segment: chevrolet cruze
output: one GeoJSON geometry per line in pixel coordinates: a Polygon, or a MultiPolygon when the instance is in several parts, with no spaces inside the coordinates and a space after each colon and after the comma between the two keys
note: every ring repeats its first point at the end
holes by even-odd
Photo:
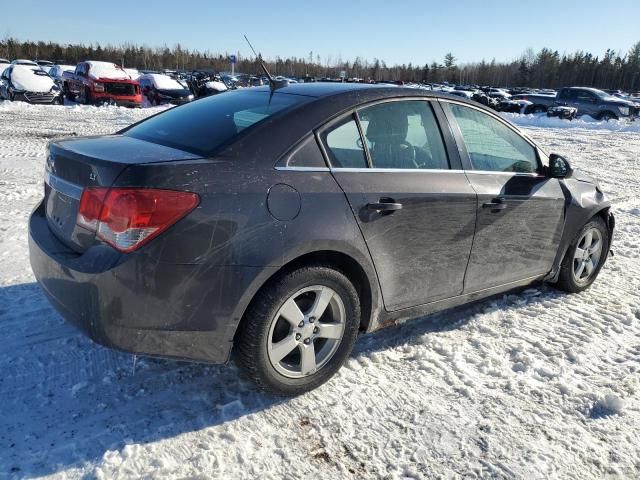
{"type": "Polygon", "coordinates": [[[237,90],[170,109],[112,135],[54,141],[49,145],[43,199],[29,219],[31,267],[48,298],[60,314],[99,343],[127,352],[222,364],[233,355],[262,389],[291,396],[316,387],[330,378],[347,358],[359,332],[365,332],[544,280],[568,292],[581,292],[595,280],[608,255],[614,223],[610,205],[596,181],[573,169],[561,155],[549,155],[507,121],[478,104],[444,94],[398,87],[319,83],[237,90]]]}

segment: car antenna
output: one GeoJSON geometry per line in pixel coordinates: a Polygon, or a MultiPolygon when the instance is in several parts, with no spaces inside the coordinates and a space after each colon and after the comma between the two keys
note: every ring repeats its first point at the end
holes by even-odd
{"type": "Polygon", "coordinates": [[[260,63],[261,67],[268,79],[269,83],[271,89],[274,90],[278,88],[284,87],[288,85],[288,80],[277,80],[272,77],[260,55],[256,52],[246,35],[243,35],[249,46],[260,63]]]}

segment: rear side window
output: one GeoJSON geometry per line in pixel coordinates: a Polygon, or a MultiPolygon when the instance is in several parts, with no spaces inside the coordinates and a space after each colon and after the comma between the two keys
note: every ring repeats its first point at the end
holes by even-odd
{"type": "Polygon", "coordinates": [[[537,154],[534,147],[513,130],[501,122],[487,114],[473,108],[452,104],[451,109],[460,129],[472,166],[474,170],[505,172],[513,172],[532,173],[538,170],[537,154]]]}
{"type": "Polygon", "coordinates": [[[558,96],[559,99],[565,100],[569,100],[573,98],[573,91],[569,89],[562,89],[560,92],[560,94],[558,96]]]}
{"type": "Polygon", "coordinates": [[[293,152],[285,156],[285,158],[278,163],[278,166],[283,167],[325,168],[327,166],[314,136],[312,135],[304,141],[303,141],[301,145],[295,148],[293,152]]]}
{"type": "Polygon", "coordinates": [[[203,155],[209,155],[228,144],[244,130],[257,124],[277,113],[285,111],[307,102],[312,98],[297,95],[277,94],[270,95],[270,91],[240,90],[204,98],[180,107],[173,108],[140,123],[123,132],[124,135],[203,155]]]}
{"type": "Polygon", "coordinates": [[[364,108],[358,112],[369,150],[373,168],[402,169],[450,169],[441,133],[430,105],[427,101],[411,100],[409,101],[396,101],[383,103],[364,108]]]}
{"type": "Polygon", "coordinates": [[[367,166],[365,151],[356,122],[352,116],[350,116],[323,133],[323,137],[332,166],[336,168],[366,168],[367,166]]]}

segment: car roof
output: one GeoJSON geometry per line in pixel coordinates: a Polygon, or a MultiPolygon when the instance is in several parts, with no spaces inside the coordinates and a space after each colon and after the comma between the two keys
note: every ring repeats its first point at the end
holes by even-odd
{"type": "MultiPolygon", "coordinates": [[[[277,93],[300,95],[320,98],[350,92],[378,90],[404,91],[421,92],[419,91],[432,92],[429,90],[424,90],[413,88],[404,88],[387,84],[372,84],[332,82],[309,82],[307,83],[291,83],[286,86],[280,87],[276,89],[277,93]]],[[[258,87],[251,87],[260,91],[269,91],[270,86],[262,86],[258,87]]]]}
{"type": "Polygon", "coordinates": [[[565,87],[566,89],[571,90],[584,90],[592,92],[603,92],[603,90],[598,89],[591,87],[565,87]]]}
{"type": "Polygon", "coordinates": [[[27,65],[38,66],[37,63],[30,60],[22,59],[17,59],[13,61],[12,60],[12,64],[17,65],[27,65]]]}

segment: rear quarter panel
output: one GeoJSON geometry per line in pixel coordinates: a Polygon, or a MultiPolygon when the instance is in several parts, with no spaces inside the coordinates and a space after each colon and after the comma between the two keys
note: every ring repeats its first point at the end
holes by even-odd
{"type": "Polygon", "coordinates": [[[194,211],[137,253],[148,257],[148,265],[176,264],[199,265],[210,272],[211,283],[207,287],[208,295],[215,295],[216,290],[228,292],[224,279],[214,278],[218,272],[228,272],[228,267],[251,268],[251,279],[244,279],[241,291],[236,299],[224,298],[234,305],[225,305],[224,310],[230,312],[234,322],[239,322],[244,311],[255,294],[281,267],[305,254],[321,251],[336,251],[348,255],[360,264],[370,280],[374,309],[378,298],[377,280],[366,246],[344,195],[329,171],[285,171],[259,166],[252,162],[235,158],[230,160],[220,158],[213,160],[197,160],[129,166],[116,181],[117,186],[141,186],[193,191],[200,195],[201,202],[194,211]],[[286,185],[298,192],[299,212],[290,220],[280,220],[274,217],[269,207],[268,193],[276,185],[286,185]]]}

